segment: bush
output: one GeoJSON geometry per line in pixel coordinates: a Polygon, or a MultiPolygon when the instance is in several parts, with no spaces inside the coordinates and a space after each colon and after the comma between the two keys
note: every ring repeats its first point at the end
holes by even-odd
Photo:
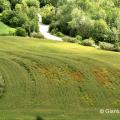
{"type": "Polygon", "coordinates": [[[9,30],[8,33],[4,33],[0,34],[0,36],[15,36],[15,31],[11,30],[9,30]]]}
{"type": "Polygon", "coordinates": [[[93,41],[90,37],[90,39],[83,40],[81,44],[85,46],[95,46],[95,44],[94,39],[93,41]]]}
{"type": "Polygon", "coordinates": [[[96,40],[97,44],[99,41],[106,42],[106,40],[110,39],[109,36],[109,35],[111,31],[110,32],[110,28],[107,24],[106,21],[102,20],[101,18],[100,20],[96,20],[94,26],[93,32],[92,33],[92,37],[96,40]]]}
{"type": "Polygon", "coordinates": [[[78,35],[77,34],[76,38],[79,42],[80,45],[82,42],[82,36],[78,35]]]}
{"type": "Polygon", "coordinates": [[[120,43],[115,43],[114,46],[114,51],[119,52],[120,52],[120,43]]]}
{"type": "Polygon", "coordinates": [[[56,32],[58,33],[54,34],[60,37],[64,37],[64,34],[60,32],[56,32]]]}
{"type": "Polygon", "coordinates": [[[53,34],[55,34],[59,31],[58,30],[57,28],[53,28],[52,30],[51,26],[50,24],[49,31],[50,32],[53,34]]]}
{"type": "Polygon", "coordinates": [[[41,116],[37,116],[36,120],[44,120],[41,116]]]}
{"type": "Polygon", "coordinates": [[[115,53],[116,52],[120,52],[120,47],[116,48],[114,48],[115,53]]]}
{"type": "Polygon", "coordinates": [[[100,42],[99,45],[101,49],[105,50],[114,51],[114,45],[110,43],[102,42],[100,42]]]}
{"type": "Polygon", "coordinates": [[[52,21],[54,17],[54,7],[51,5],[47,5],[49,4],[46,5],[40,9],[40,13],[42,17],[42,22],[45,24],[50,24],[52,21]]]}
{"type": "Polygon", "coordinates": [[[63,37],[63,41],[73,43],[78,43],[79,42],[76,38],[70,37],[63,37]]]}
{"type": "Polygon", "coordinates": [[[15,35],[15,31],[12,31],[10,30],[8,35],[10,36],[14,36],[15,35]]]}
{"type": "Polygon", "coordinates": [[[9,10],[10,9],[10,5],[9,1],[5,0],[0,0],[0,13],[1,13],[5,10],[9,10]]]}
{"type": "Polygon", "coordinates": [[[42,17],[42,21],[44,25],[45,23],[47,25],[51,23],[51,16],[45,16],[47,17],[42,17]]]}
{"type": "Polygon", "coordinates": [[[40,33],[35,33],[35,32],[31,34],[31,37],[38,38],[44,38],[44,36],[40,33]]]}
{"type": "Polygon", "coordinates": [[[27,34],[26,35],[26,30],[24,28],[20,27],[19,26],[16,30],[16,35],[19,36],[24,36],[24,38],[27,34]]]}
{"type": "Polygon", "coordinates": [[[82,40],[82,36],[78,35],[76,37],[77,40],[81,41],[82,40]]]}
{"type": "Polygon", "coordinates": [[[26,2],[29,7],[34,7],[38,8],[39,6],[39,1],[37,0],[27,0],[27,2],[26,2]]]}

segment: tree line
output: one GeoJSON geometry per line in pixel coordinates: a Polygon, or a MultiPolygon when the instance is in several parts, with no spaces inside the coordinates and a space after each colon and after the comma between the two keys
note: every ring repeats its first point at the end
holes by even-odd
{"type": "MultiPolygon", "coordinates": [[[[103,42],[114,44],[114,47],[119,47],[120,45],[120,0],[54,0],[56,1],[50,0],[41,0],[44,4],[43,3],[44,7],[42,8],[45,13],[43,11],[43,22],[47,24],[50,24],[50,30],[53,34],[57,34],[61,36],[64,34],[75,38],[80,38],[80,41],[83,40],[87,39],[94,40],[96,44],[103,42]],[[50,5],[45,5],[45,3],[48,4],[50,5]],[[53,8],[54,6],[54,10],[53,8]],[[51,7],[51,11],[50,9],[51,7]]],[[[70,41],[72,41],[73,42],[72,38],[70,41]]]]}
{"type": "Polygon", "coordinates": [[[14,28],[18,29],[18,35],[21,34],[22,36],[26,36],[27,35],[31,36],[31,33],[35,31],[36,32],[38,32],[38,20],[37,13],[39,10],[39,8],[40,4],[38,0],[0,0],[0,13],[2,14],[0,20],[1,18],[1,21],[5,23],[5,24],[14,28]]]}
{"type": "Polygon", "coordinates": [[[57,35],[62,36],[66,35],[69,36],[76,38],[76,37],[81,40],[90,39],[94,39],[95,43],[104,42],[111,43],[117,46],[119,46],[120,40],[120,1],[118,0],[0,0],[0,13],[2,13],[1,20],[6,24],[12,27],[20,27],[24,28],[28,35],[30,36],[33,31],[37,32],[38,30],[38,19],[36,13],[40,12],[43,18],[43,23],[48,24],[50,24],[50,32],[57,35]]]}

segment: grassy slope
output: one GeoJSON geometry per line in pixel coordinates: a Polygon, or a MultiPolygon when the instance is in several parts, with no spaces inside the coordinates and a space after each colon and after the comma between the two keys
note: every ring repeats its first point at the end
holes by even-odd
{"type": "Polygon", "coordinates": [[[35,120],[35,116],[38,114],[45,118],[45,120],[109,120],[119,120],[120,115],[116,114],[105,114],[101,115],[99,112],[99,108],[120,108],[120,89],[120,53],[109,52],[107,51],[97,50],[94,48],[86,47],[75,44],[60,42],[47,41],[27,38],[11,37],[0,37],[0,73],[5,81],[5,91],[0,101],[0,120],[35,120]]]}
{"type": "Polygon", "coordinates": [[[14,32],[16,30],[13,28],[11,28],[0,21],[0,34],[9,34],[9,32],[14,32]]]}

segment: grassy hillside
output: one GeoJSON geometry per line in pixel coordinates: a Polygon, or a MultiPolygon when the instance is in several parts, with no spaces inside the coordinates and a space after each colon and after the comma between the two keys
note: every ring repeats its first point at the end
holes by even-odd
{"type": "Polygon", "coordinates": [[[0,87],[0,97],[0,120],[35,120],[36,116],[38,115],[42,116],[45,120],[119,120],[120,117],[119,114],[100,114],[99,111],[100,108],[116,109],[120,108],[120,70],[120,53],[97,50],[94,48],[81,46],[77,44],[75,44],[60,42],[40,40],[27,38],[11,37],[0,37],[0,87]]]}
{"type": "Polygon", "coordinates": [[[15,29],[10,27],[6,25],[0,21],[0,35],[3,34],[9,34],[11,31],[12,33],[16,30],[15,29]]]}

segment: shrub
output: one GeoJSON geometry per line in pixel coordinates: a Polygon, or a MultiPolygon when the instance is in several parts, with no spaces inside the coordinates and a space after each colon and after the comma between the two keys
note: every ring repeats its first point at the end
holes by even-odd
{"type": "Polygon", "coordinates": [[[95,46],[95,44],[94,39],[93,41],[90,37],[90,39],[87,39],[83,40],[81,44],[85,46],[95,46]]]}
{"type": "Polygon", "coordinates": [[[15,32],[13,31],[9,31],[9,33],[4,33],[0,34],[0,36],[14,36],[15,34],[15,32]]]}
{"type": "Polygon", "coordinates": [[[42,16],[42,22],[45,24],[50,24],[52,21],[54,17],[54,7],[51,5],[47,5],[49,4],[46,5],[40,9],[40,13],[42,16]]]}
{"type": "Polygon", "coordinates": [[[40,33],[35,33],[35,32],[31,34],[31,37],[38,38],[44,38],[44,36],[40,33]]]}
{"type": "Polygon", "coordinates": [[[15,31],[10,30],[8,35],[10,36],[14,36],[15,35],[15,31]]]}
{"type": "Polygon", "coordinates": [[[7,10],[3,11],[3,12],[1,16],[1,21],[8,25],[10,25],[10,19],[11,19],[13,15],[11,10],[7,10]]]}
{"type": "Polygon", "coordinates": [[[81,41],[82,40],[82,36],[78,35],[76,37],[77,40],[81,41]]]}
{"type": "Polygon", "coordinates": [[[57,28],[55,28],[51,29],[51,25],[50,24],[49,32],[53,33],[51,34],[56,34],[58,32],[57,28]]]}
{"type": "Polygon", "coordinates": [[[82,42],[82,36],[78,35],[77,34],[76,38],[79,42],[80,45],[82,42]]]}
{"type": "Polygon", "coordinates": [[[27,2],[26,2],[29,7],[37,7],[38,9],[39,5],[39,1],[37,0],[27,0],[27,2]]]}
{"type": "Polygon", "coordinates": [[[76,38],[70,37],[63,37],[63,41],[73,43],[78,43],[79,42],[76,38]]]}
{"type": "Polygon", "coordinates": [[[94,26],[93,32],[92,33],[92,37],[96,40],[97,44],[99,41],[107,42],[105,41],[109,39],[110,29],[106,22],[107,21],[105,21],[101,19],[100,20],[96,20],[94,26]]]}
{"type": "Polygon", "coordinates": [[[5,10],[9,10],[10,9],[10,5],[9,1],[5,0],[0,0],[0,13],[1,13],[5,10]]]}
{"type": "Polygon", "coordinates": [[[56,35],[60,37],[64,37],[64,34],[60,32],[57,32],[56,35]]]}
{"type": "Polygon", "coordinates": [[[114,51],[114,45],[110,43],[102,42],[100,42],[99,45],[101,49],[105,50],[114,51]]]}
{"type": "Polygon", "coordinates": [[[120,43],[115,43],[114,46],[114,51],[119,52],[120,52],[120,43]]]}
{"type": "Polygon", "coordinates": [[[37,120],[44,120],[41,116],[37,116],[36,119],[37,120]]]}
{"type": "Polygon", "coordinates": [[[44,16],[46,17],[42,17],[42,22],[47,25],[51,23],[51,16],[44,16]]]}
{"type": "Polygon", "coordinates": [[[114,48],[115,53],[116,52],[120,52],[120,47],[116,48],[114,48]]]}
{"type": "Polygon", "coordinates": [[[26,36],[27,34],[26,35],[26,30],[24,28],[20,27],[19,26],[16,30],[16,35],[19,36],[26,36]]]}

